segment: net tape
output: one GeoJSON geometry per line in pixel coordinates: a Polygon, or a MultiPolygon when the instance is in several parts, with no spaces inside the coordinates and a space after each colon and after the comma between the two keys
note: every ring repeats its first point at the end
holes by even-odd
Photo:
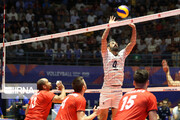
{"type": "MultiPolygon", "coordinates": [[[[103,29],[116,27],[121,26],[127,25],[131,23],[138,23],[152,20],[159,19],[167,17],[179,15],[180,13],[180,9],[175,9],[177,10],[172,10],[164,12],[144,16],[130,19],[119,21],[113,22],[115,23],[110,23],[94,26],[80,29],[68,31],[67,32],[63,32],[54,34],[48,35],[37,37],[31,38],[20,40],[15,41],[11,42],[7,42],[6,41],[5,46],[10,46],[22,44],[34,42],[40,41],[53,39],[63,37],[70,36],[83,33],[94,31],[101,30],[103,29]]],[[[3,47],[3,43],[2,44],[1,42],[0,47],[3,47]]]]}
{"type": "MultiPolygon", "coordinates": [[[[87,93],[94,93],[109,92],[127,92],[132,90],[135,88],[123,88],[121,89],[88,89],[84,92],[87,93]]],[[[167,92],[170,91],[168,92],[172,91],[170,92],[174,91],[176,92],[180,91],[180,87],[148,87],[147,91],[148,90],[150,92],[167,92]]],[[[66,89],[66,93],[71,93],[75,91],[72,89],[66,89]]],[[[54,89],[51,91],[55,93],[60,93],[61,91],[54,89]]],[[[0,94],[1,93],[4,91],[0,90],[0,94]]],[[[37,90],[34,90],[34,92],[37,92],[37,90]]]]}

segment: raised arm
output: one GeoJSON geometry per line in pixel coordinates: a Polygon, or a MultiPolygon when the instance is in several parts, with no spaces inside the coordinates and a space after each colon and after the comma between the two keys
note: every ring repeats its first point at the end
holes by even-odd
{"type": "Polygon", "coordinates": [[[130,43],[126,46],[125,51],[126,49],[126,55],[129,55],[133,48],[136,44],[136,28],[135,24],[131,23],[133,24],[129,24],[129,25],[132,29],[132,34],[130,43]]]}
{"type": "MultiPolygon", "coordinates": [[[[106,28],[106,29],[103,34],[102,36],[101,45],[101,52],[103,53],[107,52],[107,39],[110,29],[111,28],[106,28]]],[[[116,19],[114,16],[110,16],[109,23],[111,23],[115,22],[115,18],[116,19]]]]}
{"type": "Polygon", "coordinates": [[[59,95],[55,95],[52,101],[54,103],[61,103],[66,96],[65,88],[63,84],[62,83],[61,81],[59,84],[58,82],[57,89],[60,90],[61,90],[61,94],[59,95]]]}
{"type": "MultiPolygon", "coordinates": [[[[180,86],[180,81],[174,81],[171,76],[170,73],[169,66],[167,65],[167,61],[165,60],[162,61],[163,71],[165,72],[168,85],[169,86],[180,86]]],[[[180,73],[180,72],[178,73],[179,75],[180,73]]]]}

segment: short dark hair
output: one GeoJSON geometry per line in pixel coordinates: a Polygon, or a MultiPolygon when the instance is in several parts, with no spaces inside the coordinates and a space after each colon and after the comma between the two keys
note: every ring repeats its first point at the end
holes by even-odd
{"type": "Polygon", "coordinates": [[[136,70],[133,77],[134,77],[134,81],[137,83],[142,84],[146,83],[148,81],[149,75],[148,71],[143,69],[138,69],[140,70],[136,70]]]}
{"type": "Polygon", "coordinates": [[[110,42],[117,42],[113,39],[110,39],[108,42],[107,47],[110,47],[110,42]]]}
{"type": "Polygon", "coordinates": [[[72,83],[72,87],[76,93],[77,91],[78,93],[82,91],[82,88],[84,84],[83,77],[81,76],[79,76],[75,78],[72,83]]]}
{"type": "Polygon", "coordinates": [[[180,101],[177,103],[180,104],[180,101]]]}
{"type": "Polygon", "coordinates": [[[37,83],[37,89],[39,90],[43,90],[43,85],[45,85],[45,82],[42,78],[38,80],[37,83]]]}

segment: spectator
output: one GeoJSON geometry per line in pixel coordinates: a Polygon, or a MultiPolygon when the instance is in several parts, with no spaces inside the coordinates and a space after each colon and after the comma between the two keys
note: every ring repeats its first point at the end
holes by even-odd
{"type": "Polygon", "coordinates": [[[140,53],[143,53],[144,51],[147,47],[147,46],[144,40],[140,40],[140,44],[137,44],[137,48],[140,53]]]}
{"type": "Polygon", "coordinates": [[[22,35],[26,29],[29,31],[28,23],[24,21],[23,24],[20,29],[21,33],[22,35]]]}
{"type": "Polygon", "coordinates": [[[29,9],[33,8],[33,1],[31,0],[26,0],[24,3],[24,7],[25,9],[29,9]]]}
{"type": "Polygon", "coordinates": [[[54,50],[51,45],[52,44],[48,44],[48,45],[44,52],[46,57],[48,57],[50,60],[52,56],[53,58],[54,50]]]}
{"type": "Polygon", "coordinates": [[[24,48],[23,50],[22,45],[17,45],[16,52],[17,57],[23,56],[24,54],[24,48]]]}
{"type": "Polygon", "coordinates": [[[67,47],[65,51],[65,57],[67,64],[72,64],[70,63],[74,62],[74,52],[70,47],[70,45],[67,45],[67,47]]]}
{"type": "Polygon", "coordinates": [[[161,54],[165,52],[167,47],[167,45],[164,38],[163,40],[162,38],[162,42],[159,47],[160,47],[161,54]]]}
{"type": "Polygon", "coordinates": [[[142,59],[140,54],[138,50],[136,49],[134,54],[132,56],[132,61],[133,65],[137,65],[137,66],[141,65],[141,61],[142,59]]]}
{"type": "Polygon", "coordinates": [[[16,33],[13,34],[14,38],[13,36],[13,40],[22,40],[22,33],[21,35],[19,28],[18,30],[17,28],[16,33]],[[20,39],[17,39],[17,35],[18,37],[20,39]]]}
{"type": "Polygon", "coordinates": [[[11,12],[7,14],[8,18],[8,20],[11,20],[13,16],[14,18],[15,16],[15,20],[18,20],[18,15],[15,11],[15,8],[13,6],[11,9],[11,12]]]}
{"type": "Polygon", "coordinates": [[[55,24],[57,28],[60,28],[61,24],[65,24],[64,23],[59,15],[58,17],[57,15],[57,19],[55,23],[55,24]]]}
{"type": "Polygon", "coordinates": [[[25,116],[25,110],[27,107],[29,101],[27,97],[23,95],[20,95],[16,96],[16,98],[14,102],[12,104],[8,109],[6,109],[7,112],[12,111],[10,110],[14,111],[15,116],[15,120],[24,120],[25,116]]]}
{"type": "Polygon", "coordinates": [[[82,49],[80,49],[78,44],[75,44],[74,53],[75,59],[77,60],[81,59],[82,55],[82,49]]]}
{"type": "Polygon", "coordinates": [[[92,12],[94,11],[90,11],[89,15],[87,17],[87,22],[92,25],[94,22],[96,17],[98,17],[92,12]]]}
{"type": "Polygon", "coordinates": [[[31,36],[29,32],[29,29],[25,29],[23,35],[22,33],[22,38],[25,39],[32,37],[31,36]]]}
{"type": "Polygon", "coordinates": [[[42,24],[45,26],[46,26],[46,23],[43,19],[43,17],[40,17],[39,21],[37,22],[39,27],[41,23],[42,24]]]}
{"type": "Polygon", "coordinates": [[[80,8],[83,7],[85,8],[86,6],[83,2],[82,0],[78,0],[76,4],[75,5],[76,8],[79,12],[80,10],[80,8]]]}
{"type": "Polygon", "coordinates": [[[159,45],[157,48],[156,46],[156,49],[153,53],[153,65],[156,66],[160,66],[161,64],[161,53],[159,45]]]}
{"type": "Polygon", "coordinates": [[[20,0],[16,1],[16,7],[19,11],[20,8],[24,8],[24,1],[23,0],[20,0]]]}
{"type": "Polygon", "coordinates": [[[139,45],[141,40],[142,40],[142,37],[139,35],[137,35],[137,45],[139,45]]]}
{"type": "Polygon", "coordinates": [[[165,40],[166,44],[167,45],[171,44],[172,39],[170,35],[169,34],[165,40]]]}
{"type": "Polygon", "coordinates": [[[64,36],[63,41],[61,44],[61,50],[64,51],[68,48],[66,47],[70,44],[67,42],[67,38],[65,37],[64,36]]]}
{"type": "Polygon", "coordinates": [[[43,8],[48,9],[50,7],[50,3],[49,0],[44,0],[43,4],[42,5],[43,8]]]}
{"type": "Polygon", "coordinates": [[[64,23],[65,27],[68,28],[69,28],[71,23],[70,18],[69,16],[66,21],[64,23]]]}
{"type": "Polygon", "coordinates": [[[60,46],[57,50],[56,52],[55,50],[55,59],[54,57],[55,60],[54,61],[58,64],[63,63],[64,62],[64,58],[65,54],[61,49],[60,46]]]}
{"type": "Polygon", "coordinates": [[[179,67],[180,65],[180,53],[179,48],[175,48],[175,51],[173,51],[171,56],[173,65],[175,67],[179,67]]]}
{"type": "Polygon", "coordinates": [[[105,13],[109,6],[106,2],[106,0],[101,0],[100,5],[100,7],[103,12],[103,15],[105,13]]]}
{"type": "Polygon", "coordinates": [[[154,44],[155,42],[156,46],[160,46],[162,42],[162,41],[159,37],[159,35],[157,35],[154,40],[154,44]]]}
{"type": "Polygon", "coordinates": [[[174,106],[173,113],[173,119],[176,120],[180,120],[180,101],[179,101],[177,106],[175,108],[174,106]]]}
{"type": "MultiPolygon", "coordinates": [[[[18,21],[22,21],[23,19],[24,16],[24,19],[26,15],[23,8],[22,7],[19,9],[18,16],[18,21]]],[[[25,18],[25,20],[26,20],[26,19],[25,18]]]]}
{"type": "Polygon", "coordinates": [[[154,39],[152,39],[151,44],[149,42],[148,47],[148,52],[152,54],[152,53],[156,51],[156,49],[157,45],[154,43],[154,39]]]}
{"type": "Polygon", "coordinates": [[[29,9],[28,11],[27,9],[28,13],[26,15],[26,20],[27,22],[31,22],[32,21],[32,17],[36,16],[35,15],[33,12],[33,9],[29,9]]]}
{"type": "Polygon", "coordinates": [[[101,54],[100,47],[97,47],[96,51],[95,49],[93,53],[93,59],[94,57],[95,61],[100,62],[101,60],[101,56],[102,58],[101,54]]]}
{"type": "Polygon", "coordinates": [[[73,15],[71,17],[71,22],[72,24],[76,23],[77,19],[80,19],[79,15],[78,17],[78,12],[76,10],[73,15]]]}
{"type": "Polygon", "coordinates": [[[153,40],[153,38],[151,34],[148,34],[146,38],[144,40],[146,44],[147,45],[151,45],[153,40]]]}
{"type": "Polygon", "coordinates": [[[159,120],[170,120],[170,110],[168,106],[168,101],[167,100],[163,100],[162,102],[162,106],[158,107],[158,110],[159,120]]]}

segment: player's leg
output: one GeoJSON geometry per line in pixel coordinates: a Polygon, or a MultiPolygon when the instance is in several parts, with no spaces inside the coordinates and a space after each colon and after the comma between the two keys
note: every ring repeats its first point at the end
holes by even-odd
{"type": "Polygon", "coordinates": [[[115,116],[118,110],[117,108],[112,108],[112,120],[113,120],[113,119],[115,116]]]}
{"type": "Polygon", "coordinates": [[[110,108],[105,108],[107,109],[101,109],[101,112],[99,116],[98,115],[99,120],[107,120],[109,109],[110,108]]]}
{"type": "Polygon", "coordinates": [[[119,103],[121,98],[122,98],[122,93],[120,90],[119,92],[115,92],[113,93],[112,102],[112,120],[113,120],[113,119],[115,116],[118,110],[119,103]]]}
{"type": "Polygon", "coordinates": [[[99,116],[98,115],[99,120],[107,120],[108,117],[109,107],[111,107],[111,99],[109,95],[110,95],[110,93],[106,93],[104,92],[100,94],[99,107],[100,105],[101,112],[99,116]]]}

